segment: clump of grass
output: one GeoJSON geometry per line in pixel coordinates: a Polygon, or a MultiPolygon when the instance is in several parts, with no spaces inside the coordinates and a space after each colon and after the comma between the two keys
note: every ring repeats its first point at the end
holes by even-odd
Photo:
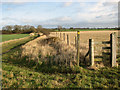
{"type": "Polygon", "coordinates": [[[63,41],[56,37],[51,37],[47,38],[45,37],[41,38],[42,37],[38,38],[38,39],[28,43],[26,45],[22,46],[22,57],[29,57],[27,58],[30,62],[30,60],[34,60],[36,62],[40,62],[38,61],[49,63],[47,62],[52,63],[58,63],[60,65],[70,64],[70,61],[75,64],[76,52],[76,51],[75,47],[71,46],[69,46],[63,41]]]}

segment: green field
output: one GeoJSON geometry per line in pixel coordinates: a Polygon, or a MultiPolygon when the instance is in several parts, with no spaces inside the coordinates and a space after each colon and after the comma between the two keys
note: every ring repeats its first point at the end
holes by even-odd
{"type": "MultiPolygon", "coordinates": [[[[12,50],[7,53],[3,54],[2,59],[2,88],[115,88],[120,89],[119,83],[120,83],[120,75],[118,69],[120,68],[114,68],[106,67],[96,70],[88,70],[87,68],[83,67],[77,67],[71,68],[63,67],[59,67],[55,65],[37,64],[33,61],[32,60],[28,61],[20,58],[21,50],[21,49],[22,48],[18,47],[13,50],[12,50]]],[[[28,39],[21,41],[16,42],[16,43],[11,42],[11,43],[4,45],[3,46],[3,47],[6,51],[9,50],[15,46],[16,44],[20,45],[20,42],[22,43],[21,44],[25,43],[25,41],[29,41],[33,39],[28,38],[28,39]],[[6,50],[7,45],[9,47],[10,44],[11,46],[10,48],[6,50]]],[[[118,60],[119,62],[120,60],[120,59],[118,60]]]]}
{"type": "Polygon", "coordinates": [[[3,35],[0,35],[1,38],[2,36],[2,41],[0,41],[0,42],[9,41],[7,40],[17,39],[29,36],[29,34],[13,34],[7,35],[9,34],[5,35],[7,34],[3,35]]]}

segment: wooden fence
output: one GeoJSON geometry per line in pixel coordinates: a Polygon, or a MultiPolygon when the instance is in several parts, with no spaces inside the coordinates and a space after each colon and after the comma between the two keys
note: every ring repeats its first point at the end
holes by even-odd
{"type": "MultiPolygon", "coordinates": [[[[117,47],[116,42],[117,44],[116,37],[117,39],[116,33],[111,33],[110,36],[110,40],[109,41],[99,42],[102,43],[104,46],[106,44],[110,46],[108,47],[102,47],[103,50],[102,55],[103,56],[96,56],[94,53],[94,49],[96,41],[95,43],[93,39],[89,39],[89,50],[87,54],[85,56],[86,58],[89,54],[90,65],[93,66],[95,62],[95,58],[104,58],[104,55],[109,55],[109,57],[110,63],[109,63],[111,67],[115,67],[117,65],[116,62],[117,55],[116,50],[117,52],[117,47]],[[108,50],[111,52],[104,52],[104,50],[108,50]]],[[[78,30],[77,34],[78,35],[74,37],[74,44],[77,50],[77,64],[79,67],[80,52],[79,54],[80,46],[79,48],[80,44],[80,33],[78,30]]],[[[68,45],[72,44],[70,43],[70,39],[68,38],[70,38],[69,34],[63,33],[63,36],[62,33],[56,32],[56,37],[58,37],[65,41],[67,41],[67,45],[68,45]],[[67,36],[67,40],[65,40],[66,38],[65,37],[67,36]]],[[[119,41],[118,43],[120,43],[119,41]]]]}

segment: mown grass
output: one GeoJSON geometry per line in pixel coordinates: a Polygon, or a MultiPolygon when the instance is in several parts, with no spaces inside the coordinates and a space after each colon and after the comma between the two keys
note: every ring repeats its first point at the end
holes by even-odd
{"type": "Polygon", "coordinates": [[[28,36],[30,37],[26,37],[25,39],[13,41],[6,43],[2,44],[2,53],[5,53],[12,49],[13,49],[21,45],[26,43],[27,42],[36,38],[38,36],[28,36]]]}
{"type": "MultiPolygon", "coordinates": [[[[80,67],[74,66],[76,67],[59,67],[55,65],[47,65],[43,63],[44,64],[37,64],[34,62],[33,61],[29,62],[24,59],[21,60],[20,57],[21,50],[19,47],[3,55],[2,66],[3,71],[2,72],[3,77],[2,78],[2,87],[5,88],[115,88],[120,89],[120,84],[119,86],[120,80],[120,75],[118,69],[120,69],[118,66],[118,68],[114,67],[115,68],[105,67],[98,70],[89,70],[86,68],[80,67]]],[[[119,60],[117,61],[120,61],[120,57],[119,60]]]]}
{"type": "Polygon", "coordinates": [[[3,35],[0,35],[0,36],[2,39],[2,41],[0,41],[1,42],[7,41],[10,40],[17,39],[29,36],[29,34],[7,34],[3,35]]]}

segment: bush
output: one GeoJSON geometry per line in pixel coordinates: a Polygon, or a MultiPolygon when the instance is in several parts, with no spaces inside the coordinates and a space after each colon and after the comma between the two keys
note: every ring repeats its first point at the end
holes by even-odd
{"type": "Polygon", "coordinates": [[[43,35],[49,36],[50,34],[50,30],[46,29],[40,29],[40,32],[44,34],[43,35]]]}

